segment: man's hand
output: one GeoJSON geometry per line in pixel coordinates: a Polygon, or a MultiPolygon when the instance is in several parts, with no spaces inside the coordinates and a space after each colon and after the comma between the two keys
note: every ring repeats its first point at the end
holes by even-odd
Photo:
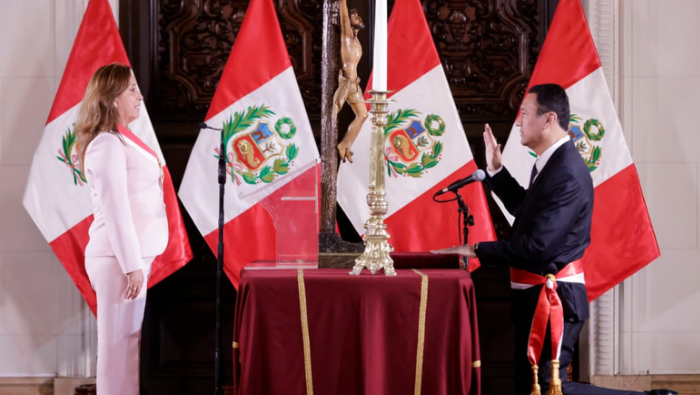
{"type": "Polygon", "coordinates": [[[477,256],[473,249],[473,247],[468,245],[463,245],[461,246],[446,248],[438,250],[432,250],[431,253],[438,254],[457,254],[462,255],[468,258],[477,258],[477,256]]]}
{"type": "Polygon", "coordinates": [[[487,169],[490,171],[496,171],[500,169],[502,165],[501,145],[497,143],[496,138],[495,138],[489,125],[485,123],[485,130],[483,134],[484,141],[485,145],[485,153],[487,164],[487,169]]]}
{"type": "Polygon", "coordinates": [[[139,269],[126,274],[127,280],[127,285],[124,294],[124,298],[128,300],[134,300],[139,295],[144,284],[144,279],[143,270],[139,269]]]}

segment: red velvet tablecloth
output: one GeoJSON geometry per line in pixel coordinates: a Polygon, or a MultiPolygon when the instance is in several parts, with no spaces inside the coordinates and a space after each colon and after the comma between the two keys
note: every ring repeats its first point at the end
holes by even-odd
{"type": "Polygon", "coordinates": [[[480,394],[480,364],[475,297],[472,280],[466,271],[455,269],[399,269],[396,277],[387,277],[382,274],[372,275],[366,270],[359,276],[349,276],[348,270],[334,269],[243,270],[239,287],[234,324],[234,388],[239,395],[306,394],[327,395],[480,394]]]}

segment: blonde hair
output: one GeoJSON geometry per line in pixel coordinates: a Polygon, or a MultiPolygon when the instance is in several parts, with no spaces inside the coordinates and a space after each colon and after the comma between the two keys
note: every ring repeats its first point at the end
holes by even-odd
{"type": "Polygon", "coordinates": [[[119,63],[114,63],[101,67],[94,73],[89,82],[75,125],[76,142],[79,156],[79,167],[84,173],[84,157],[88,146],[99,133],[106,132],[117,134],[119,115],[115,103],[115,99],[128,88],[131,72],[130,67],[119,63]]]}

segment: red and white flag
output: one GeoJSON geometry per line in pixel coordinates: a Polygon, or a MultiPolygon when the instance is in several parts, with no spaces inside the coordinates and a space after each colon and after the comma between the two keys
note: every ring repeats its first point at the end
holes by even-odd
{"type": "Polygon", "coordinates": [[[217,158],[223,154],[227,164],[227,177],[224,200],[224,242],[224,269],[234,286],[238,286],[241,270],[246,264],[259,260],[275,260],[282,244],[301,250],[302,246],[295,243],[299,234],[292,229],[287,232],[280,231],[288,219],[285,215],[279,216],[270,208],[285,198],[288,203],[312,199],[310,216],[301,219],[312,225],[314,257],[318,250],[318,222],[314,205],[318,199],[317,178],[319,167],[319,155],[291,62],[285,44],[272,0],[251,0],[247,11],[206,117],[206,125],[224,129],[225,152],[219,152],[221,134],[217,131],[202,129],[192,151],[179,192],[179,196],[191,217],[213,252],[217,255],[218,233],[218,207],[219,185],[217,181],[217,158]],[[288,196],[291,190],[293,195],[304,190],[316,196],[288,196]]]}
{"type": "MultiPolygon", "coordinates": [[[[546,83],[557,83],[565,89],[569,97],[571,112],[569,133],[590,170],[594,185],[594,205],[591,235],[591,243],[584,256],[584,268],[589,300],[595,299],[658,257],[660,253],[642,192],[636,168],[624,138],[623,133],[585,17],[580,0],[561,0],[554,15],[552,23],[528,86],[546,83]]],[[[527,148],[520,144],[518,130],[514,125],[504,150],[503,163],[522,186],[527,186],[535,157],[527,148]]]]}
{"type": "MultiPolygon", "coordinates": [[[[96,313],[96,298],[84,268],[84,251],[89,239],[88,230],[93,220],[91,196],[84,176],[78,168],[78,150],[75,144],[74,126],[82,100],[90,78],[99,67],[115,62],[129,64],[108,0],[92,0],[88,5],[76,38],[41,139],[34,156],[23,200],[24,206],[89,305],[92,311],[96,313]]],[[[152,286],[186,264],[193,257],[168,169],[165,165],[164,196],[169,225],[169,241],[165,252],[153,261],[148,287],[152,286]]],[[[132,131],[159,156],[161,163],[165,163],[146,109],[142,105],[139,118],[129,125],[132,131]]]]}
{"type": "MultiPolygon", "coordinates": [[[[462,225],[459,220],[456,202],[441,204],[433,201],[433,195],[453,182],[472,174],[476,168],[446,77],[435,47],[419,0],[397,0],[394,6],[388,25],[388,90],[393,91],[390,97],[396,102],[389,104],[389,120],[385,130],[385,179],[388,210],[385,220],[390,237],[389,243],[398,251],[426,251],[458,244],[462,225]]],[[[364,234],[364,224],[370,214],[366,201],[368,191],[371,118],[364,124],[353,147],[355,163],[341,163],[338,179],[338,201],[357,231],[364,234]]],[[[487,203],[481,183],[473,183],[459,190],[474,217],[475,226],[470,227],[469,243],[496,239],[487,203]]],[[[478,268],[478,262],[469,265],[472,270],[478,268]]],[[[441,197],[448,198],[454,196],[450,193],[441,197]]]]}

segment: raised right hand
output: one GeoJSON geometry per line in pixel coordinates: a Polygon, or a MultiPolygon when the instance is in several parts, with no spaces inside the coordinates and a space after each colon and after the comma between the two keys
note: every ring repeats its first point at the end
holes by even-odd
{"type": "Polygon", "coordinates": [[[500,169],[502,165],[501,145],[497,143],[495,136],[493,134],[489,124],[485,124],[485,132],[484,130],[483,135],[485,146],[485,153],[487,164],[487,169],[490,171],[496,171],[500,169]]]}

